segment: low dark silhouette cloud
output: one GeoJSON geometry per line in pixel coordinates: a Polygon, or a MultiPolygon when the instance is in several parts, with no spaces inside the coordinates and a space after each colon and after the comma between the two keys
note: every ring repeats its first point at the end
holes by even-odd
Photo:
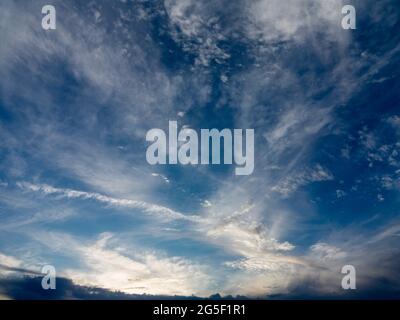
{"type": "MultiPolygon", "coordinates": [[[[0,278],[0,293],[11,299],[20,300],[60,300],[64,299],[95,300],[171,300],[175,299],[180,300],[203,300],[204,298],[193,296],[169,296],[159,295],[137,294],[128,294],[121,292],[104,289],[100,288],[75,285],[70,279],[62,278],[57,278],[56,285],[56,289],[52,290],[44,290],[41,285],[42,277],[34,276],[23,276],[19,277],[0,278]]],[[[239,296],[235,297],[230,296],[222,297],[217,293],[205,299],[211,299],[216,300],[223,299],[227,300],[232,299],[246,299],[246,297],[239,296]]]]}
{"type": "MultiPolygon", "coordinates": [[[[44,290],[41,285],[42,277],[34,276],[24,276],[20,277],[0,278],[0,294],[11,299],[20,300],[61,300],[65,299],[74,300],[161,300],[202,300],[206,299],[219,300],[249,299],[248,297],[242,296],[222,296],[217,293],[207,298],[202,298],[194,296],[167,296],[161,295],[131,294],[94,287],[82,286],[74,284],[70,279],[62,278],[57,278],[57,285],[55,290],[44,290]]],[[[391,282],[383,278],[381,279],[376,279],[371,287],[364,290],[351,290],[347,291],[342,294],[323,294],[316,289],[317,284],[309,280],[297,284],[289,293],[285,294],[270,295],[258,298],[260,299],[275,300],[299,300],[354,299],[379,299],[400,300],[400,289],[393,286],[391,282]]]]}
{"type": "Polygon", "coordinates": [[[128,294],[120,292],[112,291],[106,289],[90,287],[75,285],[71,280],[64,278],[57,278],[56,285],[56,289],[52,290],[44,290],[41,285],[42,277],[30,276],[24,276],[22,277],[8,278],[0,280],[0,292],[8,298],[19,300],[40,300],[44,299],[49,300],[72,299],[78,299],[89,300],[98,299],[102,300],[105,299],[109,300],[120,299],[178,299],[197,298],[195,297],[177,297],[159,296],[128,294]]]}

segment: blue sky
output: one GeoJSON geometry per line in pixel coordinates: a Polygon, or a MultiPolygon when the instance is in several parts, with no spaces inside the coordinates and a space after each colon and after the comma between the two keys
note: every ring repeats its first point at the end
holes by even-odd
{"type": "Polygon", "coordinates": [[[342,30],[341,0],[314,1],[310,0],[206,1],[182,0],[148,1],[51,1],[57,11],[57,30],[44,31],[41,27],[41,8],[50,1],[15,1],[0,2],[0,265],[0,294],[7,298],[1,280],[22,276],[19,269],[39,272],[44,264],[55,265],[58,275],[70,279],[74,284],[138,294],[205,296],[218,292],[222,295],[321,297],[363,295],[379,292],[386,297],[400,296],[399,199],[400,184],[399,33],[399,5],[396,0],[372,1],[350,1],[357,11],[357,30],[342,30]],[[251,176],[235,176],[234,165],[187,166],[179,165],[151,166],[146,161],[146,132],[153,128],[167,129],[169,120],[194,129],[250,128],[255,130],[255,169],[251,176]],[[357,269],[357,294],[342,291],[340,269],[349,263],[357,269]]]}

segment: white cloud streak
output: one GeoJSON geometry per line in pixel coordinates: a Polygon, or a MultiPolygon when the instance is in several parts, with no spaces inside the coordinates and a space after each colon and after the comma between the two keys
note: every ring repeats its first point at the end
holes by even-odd
{"type": "Polygon", "coordinates": [[[60,195],[67,198],[78,199],[92,199],[104,204],[115,207],[138,209],[148,214],[157,216],[163,219],[171,220],[178,219],[192,221],[197,221],[198,217],[191,215],[185,215],[181,213],[165,207],[140,201],[125,199],[120,199],[107,196],[97,193],[88,192],[73,190],[72,189],[58,188],[43,184],[33,184],[26,182],[18,182],[17,184],[20,188],[31,191],[44,193],[46,195],[60,195]]]}

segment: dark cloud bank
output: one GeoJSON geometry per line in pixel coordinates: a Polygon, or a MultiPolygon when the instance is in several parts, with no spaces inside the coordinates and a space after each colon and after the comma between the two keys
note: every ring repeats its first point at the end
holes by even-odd
{"type": "MultiPolygon", "coordinates": [[[[0,293],[9,299],[24,300],[55,300],[68,299],[73,300],[77,299],[82,300],[182,300],[205,300],[209,299],[214,300],[228,300],[239,299],[244,300],[250,298],[243,296],[227,296],[223,297],[217,293],[207,298],[202,298],[194,296],[172,296],[137,294],[128,294],[100,288],[75,285],[70,279],[62,278],[57,278],[57,288],[54,290],[43,290],[41,286],[42,277],[32,276],[25,276],[21,277],[4,278],[0,280],[0,293]]],[[[323,295],[318,292],[318,284],[312,281],[305,281],[290,290],[290,294],[282,294],[258,297],[259,299],[282,300],[302,300],[315,299],[319,300],[332,299],[379,299],[400,300],[400,289],[393,286],[390,281],[383,278],[375,280],[374,284],[365,290],[348,291],[341,295],[323,295]]]]}

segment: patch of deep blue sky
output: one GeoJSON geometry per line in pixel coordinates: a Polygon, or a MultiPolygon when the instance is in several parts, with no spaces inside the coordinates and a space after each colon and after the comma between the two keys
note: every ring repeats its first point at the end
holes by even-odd
{"type": "MultiPolygon", "coordinates": [[[[289,197],[279,200],[282,206],[297,211],[300,216],[311,211],[318,213],[309,218],[306,229],[287,235],[286,240],[295,244],[300,252],[322,238],[332,226],[342,227],[363,222],[374,216],[378,217],[373,224],[366,224],[362,226],[370,231],[398,216],[399,198],[397,189],[386,190],[375,177],[393,173],[393,167],[386,162],[366,160],[368,153],[360,138],[360,132],[372,133],[378,145],[395,145],[398,141],[398,132],[385,121],[390,117],[399,114],[400,82],[398,78],[400,58],[397,54],[390,56],[386,67],[380,70],[377,78],[388,79],[381,82],[368,82],[348,101],[335,111],[336,120],[333,128],[314,142],[313,152],[304,159],[304,166],[319,164],[328,169],[335,178],[330,181],[315,182],[301,187],[289,197]],[[346,146],[350,151],[348,158],[341,155],[346,146]],[[309,201],[304,201],[304,193],[309,194],[309,201]],[[378,193],[385,201],[377,199],[378,193]],[[344,193],[338,197],[338,190],[344,193]]],[[[59,125],[58,130],[80,139],[80,135],[87,135],[109,146],[122,146],[136,155],[131,159],[145,164],[145,140],[134,140],[108,130],[114,123],[113,97],[103,101],[93,99],[90,84],[75,76],[67,62],[54,56],[37,68],[43,71],[32,79],[23,63],[13,70],[13,74],[19,81],[23,94],[0,100],[0,124],[15,134],[16,142],[29,139],[29,131],[24,131],[24,125],[32,119],[25,112],[26,108],[37,119],[45,120],[37,125],[44,126],[48,116],[59,125]],[[36,91],[49,92],[59,108],[34,104],[24,96],[36,91]],[[97,122],[92,128],[88,110],[95,110],[97,122]]],[[[222,74],[230,78],[260,60],[253,48],[258,45],[237,34],[217,44],[231,55],[225,60],[210,59],[209,66],[202,69],[209,77],[210,98],[203,104],[193,105],[181,119],[172,113],[165,121],[178,119],[180,125],[188,124],[193,128],[234,128],[238,111],[234,104],[240,103],[226,93],[226,85],[221,79],[222,74]]],[[[200,70],[193,67],[197,52],[187,51],[171,37],[167,17],[161,2],[138,2],[133,5],[152,14],[149,21],[131,21],[130,27],[138,44],[152,57],[152,49],[140,32],[150,34],[152,43],[157,43],[162,67],[169,73],[195,77],[200,70]]],[[[232,168],[225,166],[212,166],[212,178],[186,167],[167,166],[148,170],[159,171],[174,182],[172,187],[164,187],[154,191],[159,203],[187,213],[194,213],[201,208],[201,203],[218,190],[217,179],[224,179],[233,174],[232,168]]],[[[105,208],[94,201],[85,202],[65,200],[61,206],[72,207],[81,214],[66,221],[56,222],[45,227],[49,231],[62,231],[77,235],[93,236],[106,231],[117,233],[137,229],[151,221],[151,217],[106,214],[118,209],[105,208]]],[[[365,51],[382,58],[399,44],[399,21],[389,26],[374,24],[368,12],[358,11],[357,31],[352,32],[353,41],[349,46],[349,55],[359,55],[365,51]]],[[[330,60],[321,65],[313,49],[306,43],[293,47],[284,42],[274,44],[276,50],[270,59],[285,59],[290,69],[300,77],[304,76],[304,85],[311,84],[306,75],[313,74],[313,81],[328,78],[333,69],[340,61],[340,53],[331,52],[330,60]]],[[[17,150],[27,168],[24,180],[31,181],[37,179],[43,183],[80,190],[94,191],[77,179],[53,166],[50,158],[46,161],[22,150],[17,150]]],[[[198,257],[213,257],[212,261],[217,264],[224,259],[222,250],[191,239],[175,239],[167,240],[138,232],[130,241],[167,250],[170,254],[198,257]]],[[[96,1],[110,10],[105,10],[101,26],[109,30],[109,41],[117,43],[127,41],[129,34],[114,34],[113,29],[115,16],[132,4],[114,3],[107,1],[96,1]]],[[[2,181],[9,183],[9,188],[15,188],[14,173],[7,170],[14,153],[4,140],[0,155],[1,167],[0,176],[2,181]]],[[[267,87],[258,97],[260,105],[273,102],[283,97],[297,94],[288,88],[275,88],[270,92],[267,87]]],[[[259,116],[267,117],[256,130],[256,154],[262,152],[268,147],[261,133],[268,129],[263,127],[269,120],[272,126],[277,115],[273,111],[259,116]]],[[[231,4],[226,11],[217,12],[221,28],[228,28],[235,16],[230,13],[235,11],[236,4],[231,4]]],[[[1,241],[0,248],[6,252],[28,240],[19,235],[12,235],[10,240],[1,241]]],[[[14,220],[8,215],[23,210],[5,203],[1,207],[0,219],[8,223],[14,220]]],[[[35,212],[54,206],[60,209],[60,201],[44,197],[37,204],[35,212]]],[[[78,0],[69,4],[83,15],[91,15],[90,5],[78,0]]],[[[319,104],[332,104],[330,88],[312,98],[319,104]]],[[[389,12],[400,9],[396,1],[387,1],[389,12]]],[[[59,261],[67,266],[74,262],[58,256],[59,261]]],[[[320,37],[320,46],[330,47],[329,41],[320,37]]],[[[263,197],[263,191],[258,189],[254,196],[257,200],[263,197]]],[[[173,222],[177,228],[185,228],[185,222],[173,222]]],[[[63,6],[58,7],[58,19],[62,20],[63,6]]],[[[186,103],[187,99],[178,97],[176,104],[186,103]]],[[[258,174],[260,165],[256,160],[254,176],[258,174]]],[[[31,63],[28,55],[23,59],[25,64],[31,63]]],[[[123,158],[127,155],[115,148],[123,158]]],[[[235,85],[240,89],[242,82],[238,81],[235,85]]],[[[55,259],[49,254],[48,260],[55,259]]],[[[288,158],[296,156],[289,153],[288,158]]]]}

